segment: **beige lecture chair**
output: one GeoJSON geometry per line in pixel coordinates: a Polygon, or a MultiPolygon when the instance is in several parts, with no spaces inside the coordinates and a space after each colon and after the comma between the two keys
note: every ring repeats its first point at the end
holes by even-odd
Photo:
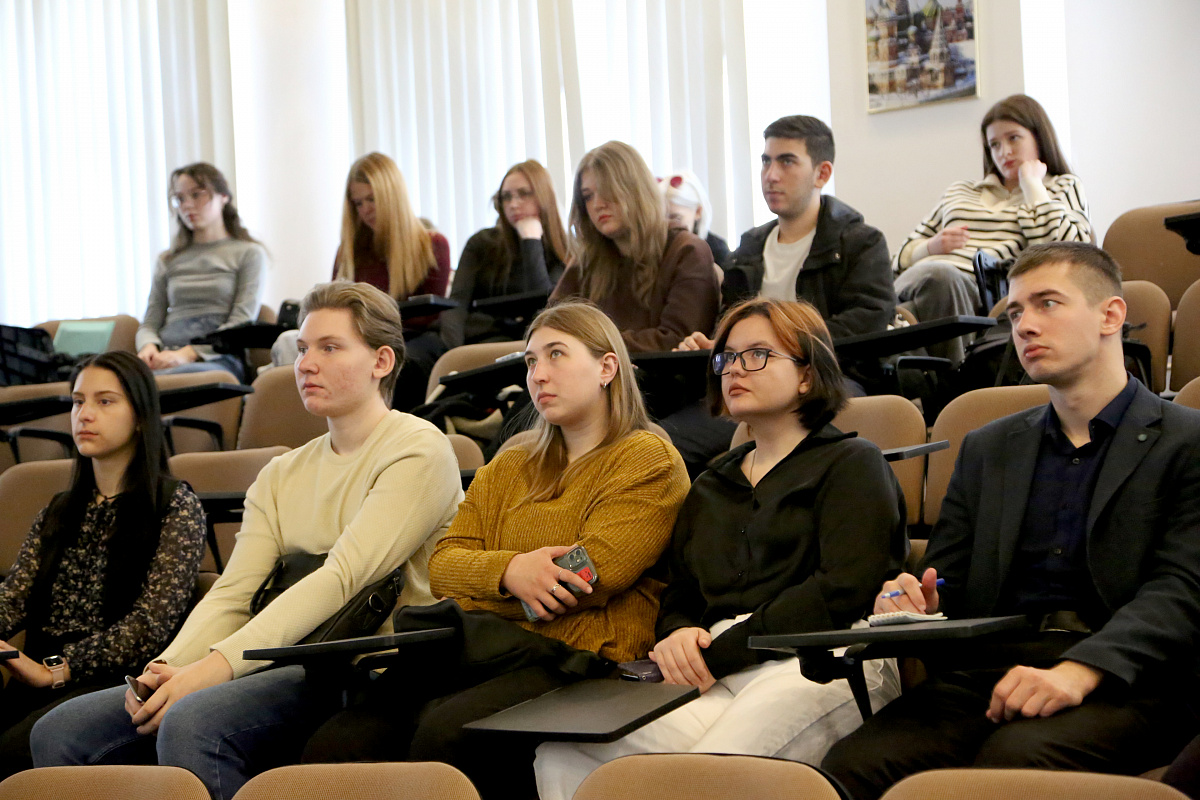
{"type": "Polygon", "coordinates": [[[391,800],[480,800],[480,796],[468,778],[452,766],[437,762],[309,764],[280,767],[255,776],[236,793],[233,800],[391,800]]]}
{"type": "Polygon", "coordinates": [[[1186,795],[1167,785],[1146,778],[1070,771],[1021,769],[938,769],[915,774],[902,780],[886,791],[880,800],[1012,800],[1017,797],[1021,800],[1186,800],[1186,795]]]}
{"type": "Polygon", "coordinates": [[[179,767],[165,766],[90,765],[84,766],[45,767],[17,773],[0,783],[0,798],[8,800],[209,800],[210,796],[204,784],[190,772],[179,767]]]}
{"type": "Polygon", "coordinates": [[[697,798],[711,800],[840,800],[841,795],[816,768],[799,762],[753,756],[682,753],[630,755],[602,764],[585,779],[574,794],[574,800],[690,800],[697,798]]]}
{"type": "Polygon", "coordinates": [[[270,368],[256,378],[252,384],[254,392],[246,397],[245,407],[237,449],[250,449],[283,445],[290,448],[297,448],[328,431],[325,418],[310,414],[305,408],[298,392],[294,371],[291,365],[270,368]]]}
{"type": "Polygon", "coordinates": [[[1200,256],[1187,251],[1184,238],[1164,227],[1165,218],[1178,215],[1200,212],[1200,200],[1149,206],[1130,210],[1119,216],[1109,227],[1104,238],[1103,248],[1120,264],[1125,280],[1148,280],[1160,286],[1170,299],[1172,308],[1177,308],[1185,291],[1200,278],[1200,256]]]}

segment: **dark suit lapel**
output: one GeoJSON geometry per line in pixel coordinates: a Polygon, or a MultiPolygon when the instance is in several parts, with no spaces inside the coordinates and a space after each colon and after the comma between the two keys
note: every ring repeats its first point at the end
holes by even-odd
{"type": "Polygon", "coordinates": [[[1159,399],[1144,387],[1140,387],[1118,427],[1097,479],[1089,509],[1087,524],[1087,536],[1091,537],[1097,520],[1115,494],[1140,464],[1161,434],[1161,412],[1158,407],[1159,399]]]}
{"type": "Polygon", "coordinates": [[[1019,427],[1008,434],[1006,448],[1003,458],[1002,494],[1003,500],[998,536],[998,552],[997,579],[994,584],[998,593],[1005,582],[1017,546],[1029,496],[1043,430],[1042,420],[1046,410],[1044,406],[1025,415],[1019,427]]]}

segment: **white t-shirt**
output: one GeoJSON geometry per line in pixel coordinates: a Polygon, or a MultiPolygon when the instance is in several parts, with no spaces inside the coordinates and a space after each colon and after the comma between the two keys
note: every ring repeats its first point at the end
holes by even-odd
{"type": "Polygon", "coordinates": [[[785,301],[793,301],[797,300],[796,289],[797,277],[810,252],[815,236],[816,227],[806,236],[794,242],[785,244],[779,242],[779,226],[775,226],[769,234],[764,247],[764,277],[760,292],[761,297],[785,301]]]}

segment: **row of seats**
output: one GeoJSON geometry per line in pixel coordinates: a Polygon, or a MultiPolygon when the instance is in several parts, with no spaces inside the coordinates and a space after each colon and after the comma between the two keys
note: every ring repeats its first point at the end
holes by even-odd
{"type": "MultiPolygon", "coordinates": [[[[697,754],[630,755],[599,766],[574,794],[574,800],[668,800],[702,797],[708,800],[740,800],[749,796],[763,800],[840,800],[843,796],[820,771],[802,763],[750,756],[697,754]]],[[[236,793],[234,800],[325,800],[333,797],[351,800],[481,800],[467,776],[448,765],[435,762],[301,765],[272,769],[253,778],[236,793]]],[[[1164,784],[1136,777],[1020,769],[945,769],[918,773],[899,782],[883,795],[883,800],[1011,800],[1062,800],[1067,797],[1094,800],[1187,800],[1184,794],[1164,784]]],[[[94,766],[40,768],[19,773],[0,783],[0,796],[8,800],[43,800],[47,797],[67,797],[77,800],[209,800],[207,790],[195,776],[179,767],[98,765],[94,766]]]]}

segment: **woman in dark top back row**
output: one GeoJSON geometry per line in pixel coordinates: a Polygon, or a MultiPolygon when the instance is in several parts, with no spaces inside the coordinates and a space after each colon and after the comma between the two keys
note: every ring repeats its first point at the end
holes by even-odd
{"type": "Polygon", "coordinates": [[[523,339],[525,323],[469,311],[471,303],[477,300],[538,291],[549,294],[563,272],[567,254],[567,238],[558,212],[557,201],[548,171],[537,161],[532,159],[511,166],[492,200],[498,216],[495,226],[478,231],[467,242],[459,260],[450,295],[460,306],[443,313],[440,320],[442,341],[447,349],[470,343],[523,339]]]}

